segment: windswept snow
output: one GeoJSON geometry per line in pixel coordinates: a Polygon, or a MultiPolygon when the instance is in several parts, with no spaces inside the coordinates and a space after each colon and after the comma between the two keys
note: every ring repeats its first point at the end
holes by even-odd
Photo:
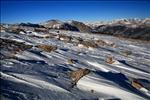
{"type": "Polygon", "coordinates": [[[85,79],[81,79],[78,84],[79,84],[79,88],[82,87],[80,88],[84,87],[84,89],[88,89],[89,92],[91,88],[92,89],[96,91],[94,92],[97,92],[107,94],[113,97],[120,98],[124,99],[124,100],[128,99],[129,100],[133,100],[133,98],[136,100],[138,100],[145,99],[139,96],[129,92],[130,91],[126,91],[117,87],[103,84],[100,82],[95,81],[91,79],[87,79],[83,78],[85,79]]]}
{"type": "Polygon", "coordinates": [[[62,34],[73,37],[74,41],[68,42],[52,37],[45,38],[48,34],[41,33],[21,34],[10,33],[2,32],[0,33],[1,37],[0,38],[12,40],[34,46],[31,48],[14,54],[6,49],[10,49],[14,46],[12,43],[10,47],[2,48],[1,49],[0,53],[3,57],[0,62],[1,64],[1,95],[2,99],[25,100],[113,100],[150,100],[150,43],[145,43],[137,41],[124,40],[114,37],[110,36],[93,34],[83,33],[68,31],[61,31],[58,33],[54,30],[50,30],[49,32],[55,35],[62,34]],[[76,39],[80,37],[84,40],[102,40],[110,44],[114,43],[117,47],[105,46],[100,46],[96,48],[82,48],[76,44],[76,39]],[[92,72],[79,80],[76,87],[71,88],[71,80],[68,76],[68,72],[79,69],[80,68],[89,68],[92,72]],[[47,52],[35,46],[40,44],[57,46],[57,50],[49,52],[47,52]],[[132,86],[131,82],[134,78],[140,81],[143,87],[139,89],[132,86]],[[114,63],[110,64],[105,61],[107,55],[112,55],[114,63]],[[132,52],[126,56],[119,53],[127,50],[132,52]],[[73,59],[74,63],[72,64],[68,63],[68,59],[73,59]],[[9,56],[10,53],[13,56],[9,56]]]}

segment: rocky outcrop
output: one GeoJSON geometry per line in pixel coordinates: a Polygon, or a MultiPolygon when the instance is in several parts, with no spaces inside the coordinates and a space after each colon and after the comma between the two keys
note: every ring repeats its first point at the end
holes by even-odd
{"type": "Polygon", "coordinates": [[[71,23],[70,24],[75,27],[81,32],[84,32],[91,33],[92,29],[88,26],[81,22],[75,21],[71,21],[71,23]]]}

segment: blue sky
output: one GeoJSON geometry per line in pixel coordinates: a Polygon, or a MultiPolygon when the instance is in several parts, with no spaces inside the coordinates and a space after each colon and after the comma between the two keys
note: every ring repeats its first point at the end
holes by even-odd
{"type": "Polygon", "coordinates": [[[138,1],[140,0],[129,1],[131,0],[123,1],[116,1],[110,0],[112,1],[106,0],[107,1],[85,0],[84,1],[76,0],[72,1],[66,0],[65,1],[61,0],[55,1],[57,0],[50,1],[46,0],[42,1],[38,0],[33,1],[31,0],[1,0],[1,22],[9,23],[26,22],[38,23],[41,22],[51,19],[70,20],[89,21],[111,20],[115,19],[126,18],[145,18],[150,17],[150,1],[148,0],[144,0],[138,1]]]}

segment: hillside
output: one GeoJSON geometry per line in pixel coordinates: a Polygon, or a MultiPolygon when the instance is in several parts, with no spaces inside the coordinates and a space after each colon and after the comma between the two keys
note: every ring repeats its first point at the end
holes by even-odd
{"type": "Polygon", "coordinates": [[[149,68],[150,60],[150,44],[139,41],[131,41],[127,39],[122,40],[122,39],[116,37],[104,35],[83,33],[73,31],[57,30],[48,30],[48,32],[39,32],[31,31],[8,32],[4,32],[4,31],[0,33],[0,40],[1,44],[0,48],[1,64],[1,99],[4,100],[150,100],[150,72],[149,68]],[[73,79],[81,75],[85,75],[80,79],[78,80],[76,84],[72,83],[73,79]],[[85,74],[81,72],[85,70],[85,74]]]}

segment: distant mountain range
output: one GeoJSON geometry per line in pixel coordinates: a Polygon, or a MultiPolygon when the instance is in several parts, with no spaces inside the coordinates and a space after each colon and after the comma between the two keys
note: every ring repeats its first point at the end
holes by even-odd
{"type": "Polygon", "coordinates": [[[150,24],[150,18],[141,19],[135,18],[133,19],[120,19],[109,21],[104,21],[90,22],[86,22],[85,24],[91,27],[96,27],[102,25],[115,24],[129,25],[134,24],[148,24],[146,25],[150,24]]]}
{"type": "Polygon", "coordinates": [[[42,25],[47,28],[57,29],[61,29],[74,31],[87,32],[91,32],[92,28],[91,30],[90,26],[84,24],[84,23],[77,21],[72,20],[72,21],[63,22],[58,20],[51,20],[47,21],[41,24],[42,25]]]}
{"type": "Polygon", "coordinates": [[[28,23],[10,24],[1,24],[1,30],[5,31],[9,31],[17,29],[17,30],[21,30],[28,31],[28,30],[33,31],[37,31],[48,32],[49,29],[67,30],[72,31],[76,31],[80,32],[89,33],[104,34],[117,36],[122,37],[138,39],[146,40],[150,40],[150,18],[146,18],[144,19],[121,19],[108,22],[103,22],[89,23],[85,23],[73,20],[64,22],[59,20],[54,20],[56,19],[46,21],[42,23],[36,24],[28,23]]]}

